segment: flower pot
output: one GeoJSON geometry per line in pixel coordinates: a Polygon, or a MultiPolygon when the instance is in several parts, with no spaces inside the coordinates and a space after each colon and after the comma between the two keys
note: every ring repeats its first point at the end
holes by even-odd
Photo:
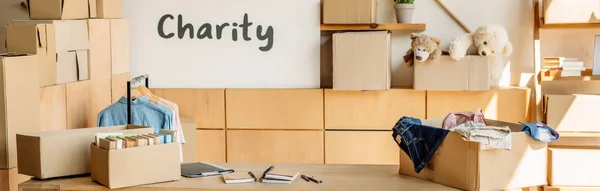
{"type": "Polygon", "coordinates": [[[399,23],[412,23],[413,12],[415,8],[415,4],[395,4],[395,9],[397,21],[399,23]]]}

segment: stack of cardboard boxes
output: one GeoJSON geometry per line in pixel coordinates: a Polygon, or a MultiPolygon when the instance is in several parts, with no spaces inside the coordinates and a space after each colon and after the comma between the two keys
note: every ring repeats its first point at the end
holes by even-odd
{"type": "MultiPolygon", "coordinates": [[[[333,90],[361,90],[386,91],[390,89],[391,85],[391,35],[389,31],[369,31],[349,32],[337,32],[333,34],[333,90]]],[[[369,24],[376,23],[377,7],[377,0],[357,0],[353,1],[339,0],[323,0],[323,24],[369,24]]]]}
{"type": "Polygon", "coordinates": [[[97,114],[113,102],[113,89],[117,89],[115,97],[125,95],[125,84],[129,77],[129,46],[127,22],[122,17],[122,0],[28,0],[26,5],[30,20],[13,19],[6,27],[6,50],[11,54],[0,56],[0,61],[3,65],[5,108],[5,123],[2,129],[6,150],[0,150],[0,158],[8,159],[2,167],[4,185],[9,187],[1,190],[16,190],[17,183],[25,180],[17,176],[17,164],[16,133],[23,133],[92,127],[97,125],[97,114]],[[24,68],[15,68],[16,64],[24,68]]]}

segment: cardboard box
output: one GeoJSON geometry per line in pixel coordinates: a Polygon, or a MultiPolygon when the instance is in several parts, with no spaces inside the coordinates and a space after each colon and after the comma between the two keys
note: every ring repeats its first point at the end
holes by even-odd
{"type": "Polygon", "coordinates": [[[88,79],[89,79],[88,53],[89,45],[87,20],[54,20],[50,21],[42,20],[36,20],[34,21],[15,21],[7,26],[7,49],[12,52],[41,53],[42,57],[39,64],[41,69],[40,85],[42,87],[88,79]]]}
{"type": "Polygon", "coordinates": [[[530,111],[531,89],[520,87],[509,87],[505,88],[495,87],[488,91],[427,91],[427,105],[426,114],[427,118],[445,118],[450,112],[471,111],[473,112],[480,108],[484,111],[485,118],[515,123],[522,122],[530,120],[530,111]]]}
{"type": "Polygon", "coordinates": [[[561,132],[560,134],[560,138],[557,140],[553,142],[548,143],[549,147],[553,148],[556,147],[600,147],[600,133],[586,133],[584,132],[580,133],[574,132],[576,133],[567,133],[561,132]]]}
{"type": "Polygon", "coordinates": [[[163,182],[179,180],[181,176],[180,158],[178,157],[180,153],[180,143],[172,143],[168,144],[161,144],[149,146],[137,147],[114,150],[105,150],[98,147],[93,144],[89,146],[91,151],[91,179],[111,189],[112,189],[163,182]]]}
{"type": "Polygon", "coordinates": [[[377,31],[373,32],[343,32],[333,34],[333,89],[338,90],[389,90],[391,86],[391,46],[390,33],[386,31],[377,31]]]}
{"type": "Polygon", "coordinates": [[[550,81],[541,81],[542,95],[551,94],[585,94],[600,95],[600,80],[591,80],[587,81],[573,80],[554,80],[550,81]]]}
{"type": "Polygon", "coordinates": [[[0,85],[1,83],[0,93],[0,168],[5,169],[12,168],[17,166],[17,155],[16,134],[25,132],[40,131],[40,92],[38,82],[38,57],[35,55],[0,54],[0,85]]]}
{"type": "Polygon", "coordinates": [[[66,84],[66,103],[67,123],[66,128],[70,129],[94,127],[98,124],[98,114],[104,109],[111,105],[111,82],[109,78],[105,78],[103,79],[95,79],[82,81],[66,84]]]}
{"type": "MultiPolygon", "coordinates": [[[[127,81],[130,80],[130,73],[124,73],[122,74],[116,74],[112,75],[111,80],[111,103],[115,103],[116,102],[124,96],[126,96],[127,88],[127,81]]],[[[169,98],[164,98],[167,99],[169,98]]]]}
{"type": "Polygon", "coordinates": [[[323,0],[323,24],[366,24],[377,23],[377,0],[323,0]]]}
{"type": "Polygon", "coordinates": [[[101,78],[110,78],[112,73],[111,68],[111,55],[110,28],[110,20],[106,19],[89,19],[88,22],[89,39],[90,43],[89,56],[89,61],[90,79],[101,78]]]}
{"type": "Polygon", "coordinates": [[[39,86],[41,87],[50,86],[56,84],[57,78],[57,72],[50,72],[53,71],[57,71],[56,60],[56,43],[55,28],[53,24],[8,24],[6,30],[6,46],[8,52],[13,52],[35,54],[38,56],[39,78],[39,86]]]}
{"type": "MultiPolygon", "coordinates": [[[[547,180],[546,179],[547,143],[537,142],[521,131],[523,125],[491,120],[486,120],[486,124],[493,126],[509,126],[513,132],[511,134],[512,146],[511,150],[497,149],[482,150],[482,145],[478,142],[465,141],[459,133],[455,132],[449,132],[438,149],[427,167],[418,174],[414,171],[413,163],[405,152],[400,151],[400,174],[406,175],[438,183],[444,185],[464,190],[503,190],[545,185],[547,180]]],[[[422,120],[423,124],[435,127],[441,127],[443,119],[422,120]]]]}
{"type": "Polygon", "coordinates": [[[94,6],[96,11],[91,11],[96,13],[95,17],[94,18],[117,19],[122,18],[123,16],[123,0],[90,0],[90,2],[95,1],[96,4],[94,6]]]}
{"type": "MultiPolygon", "coordinates": [[[[145,134],[154,132],[153,128],[147,127],[128,125],[129,126],[118,126],[65,130],[42,132],[20,133],[16,136],[19,162],[19,173],[36,177],[42,179],[84,174],[90,173],[90,143],[94,141],[96,133],[119,132],[135,134],[145,134]]],[[[179,161],[179,156],[174,158],[179,161]]]]}
{"type": "Polygon", "coordinates": [[[545,112],[546,124],[559,132],[600,132],[600,118],[596,117],[599,112],[600,114],[600,95],[586,95],[580,94],[564,95],[550,94],[545,96],[545,112]]]}
{"type": "Polygon", "coordinates": [[[43,124],[40,130],[43,131],[64,130],[67,129],[67,113],[66,88],[64,84],[52,86],[44,87],[40,87],[40,101],[41,105],[40,108],[41,118],[41,124],[43,124]]]}
{"type": "Polygon", "coordinates": [[[548,170],[548,177],[549,185],[554,186],[600,186],[600,176],[597,175],[600,170],[600,163],[597,162],[600,157],[600,149],[589,149],[567,148],[550,148],[548,156],[549,169],[548,170]]]}
{"type": "Polygon", "coordinates": [[[426,110],[426,92],[409,89],[399,89],[393,88],[386,92],[379,91],[345,91],[326,89],[324,95],[325,129],[358,129],[363,130],[367,129],[374,130],[390,130],[398,120],[400,116],[411,116],[419,118],[425,118],[426,110]]]}
{"type": "Polygon", "coordinates": [[[35,20],[65,20],[84,19],[89,18],[89,4],[88,0],[28,0],[29,10],[30,19],[35,20]]]}
{"type": "Polygon", "coordinates": [[[123,19],[110,19],[110,31],[111,39],[110,37],[111,47],[111,57],[112,65],[111,63],[112,70],[112,74],[120,74],[130,72],[130,51],[129,46],[130,42],[129,37],[129,29],[127,21],[123,19]]]}
{"type": "Polygon", "coordinates": [[[543,16],[545,24],[561,24],[584,23],[599,23],[600,19],[597,18],[600,13],[600,1],[594,0],[579,0],[574,4],[572,0],[544,0],[543,3],[543,16]]]}
{"type": "Polygon", "coordinates": [[[462,59],[457,61],[447,56],[441,56],[439,60],[435,63],[427,62],[414,64],[414,77],[413,85],[415,90],[452,90],[485,91],[490,90],[490,65],[491,59],[487,57],[477,56],[471,56],[467,55],[462,59]]]}

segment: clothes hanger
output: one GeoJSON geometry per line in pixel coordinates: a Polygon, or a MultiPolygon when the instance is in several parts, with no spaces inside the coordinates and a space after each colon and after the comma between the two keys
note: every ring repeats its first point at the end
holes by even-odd
{"type": "Polygon", "coordinates": [[[151,101],[156,104],[157,103],[159,102],[159,97],[151,93],[151,92],[147,87],[143,86],[139,86],[134,89],[138,91],[141,93],[141,94],[147,96],[150,100],[151,101]]]}

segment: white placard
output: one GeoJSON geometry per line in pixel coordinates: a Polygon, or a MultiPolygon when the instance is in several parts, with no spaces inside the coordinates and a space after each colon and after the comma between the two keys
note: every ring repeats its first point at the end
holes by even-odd
{"type": "Polygon", "coordinates": [[[131,51],[131,77],[148,73],[151,88],[320,88],[320,0],[304,0],[300,1],[286,0],[124,0],[124,17],[130,23],[131,51]]]}

